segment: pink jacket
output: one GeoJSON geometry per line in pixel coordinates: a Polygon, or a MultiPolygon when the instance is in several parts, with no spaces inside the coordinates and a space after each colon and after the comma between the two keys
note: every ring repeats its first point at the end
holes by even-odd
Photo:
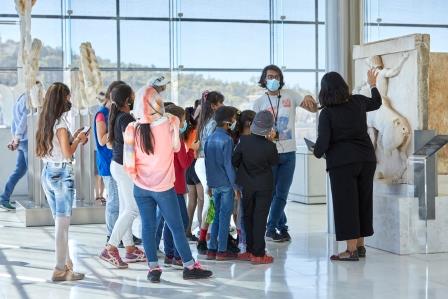
{"type": "Polygon", "coordinates": [[[135,133],[137,123],[132,123],[128,125],[125,132],[124,139],[125,143],[124,148],[124,166],[126,170],[131,176],[135,184],[140,188],[155,192],[164,192],[174,187],[175,178],[174,161],[174,153],[179,151],[180,147],[179,130],[179,119],[173,115],[166,114],[165,116],[156,121],[151,124],[152,139],[154,143],[154,153],[149,155],[141,150],[139,136],[135,133]]]}

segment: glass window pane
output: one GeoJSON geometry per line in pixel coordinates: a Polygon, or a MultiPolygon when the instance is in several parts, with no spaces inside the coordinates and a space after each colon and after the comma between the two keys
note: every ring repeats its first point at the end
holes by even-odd
{"type": "Polygon", "coordinates": [[[152,1],[144,0],[120,0],[120,16],[131,17],[169,17],[169,1],[165,0],[150,0],[152,1]]]}
{"type": "Polygon", "coordinates": [[[15,97],[12,87],[17,84],[17,71],[0,71],[0,127],[6,126],[10,126],[12,121],[12,113],[15,97]]]}
{"type": "Polygon", "coordinates": [[[318,0],[318,20],[324,22],[326,21],[326,1],[324,0],[318,0]]]}
{"type": "Polygon", "coordinates": [[[186,67],[221,68],[259,68],[263,65],[269,64],[269,24],[219,23],[182,22],[182,59],[181,63],[186,67]]]}
{"type": "Polygon", "coordinates": [[[165,21],[120,21],[121,45],[121,55],[122,67],[169,67],[169,22],[165,21]]]}
{"type": "Polygon", "coordinates": [[[281,16],[285,16],[287,21],[315,21],[315,0],[277,0],[275,14],[275,19],[280,20],[281,16]]]}
{"type": "Polygon", "coordinates": [[[60,19],[50,19],[32,18],[32,24],[31,29],[33,38],[37,38],[42,41],[43,45],[41,52],[40,67],[63,67],[62,37],[62,25],[60,19]]]}
{"type": "Polygon", "coordinates": [[[315,26],[313,25],[308,25],[284,24],[285,38],[285,47],[284,52],[285,58],[284,60],[286,68],[305,69],[315,69],[316,65],[315,26]]]}
{"type": "Polygon", "coordinates": [[[72,10],[75,16],[81,15],[86,16],[116,16],[116,0],[90,0],[86,1],[74,0],[68,0],[69,3],[68,8],[72,10]]]}
{"type": "Polygon", "coordinates": [[[114,81],[116,81],[118,77],[117,75],[117,71],[101,71],[101,73],[103,81],[103,87],[104,91],[106,91],[108,86],[114,81]]]}
{"type": "MultiPolygon", "coordinates": [[[[303,96],[307,95],[311,95],[316,98],[316,81],[314,72],[307,73],[289,72],[284,72],[285,82],[285,88],[294,90],[303,96]]],[[[297,145],[304,145],[304,141],[303,138],[307,138],[311,140],[316,140],[316,113],[311,113],[301,108],[298,108],[296,116],[296,135],[297,145]]]]}
{"type": "Polygon", "coordinates": [[[180,10],[185,18],[196,18],[219,19],[246,19],[269,20],[269,0],[212,0],[214,1],[206,0],[181,0],[181,6],[180,10]]]}
{"type": "MultiPolygon", "coordinates": [[[[170,76],[169,72],[160,72],[140,71],[121,71],[121,79],[132,87],[134,91],[136,91],[147,84],[148,81],[152,78],[156,76],[162,75],[166,77],[166,78],[170,78],[170,76]]],[[[168,89],[167,90],[167,94],[170,94],[170,90],[171,84],[167,85],[168,89]]]]}
{"type": "Polygon", "coordinates": [[[367,26],[368,37],[368,41],[372,41],[390,38],[417,33],[425,33],[430,34],[430,50],[433,52],[448,52],[448,29],[444,28],[438,28],[416,27],[404,27],[382,26],[379,27],[375,26],[367,26]]]}
{"type": "Polygon", "coordinates": [[[367,12],[367,16],[366,20],[369,22],[376,22],[376,18],[381,18],[381,23],[402,23],[425,24],[448,24],[446,13],[448,10],[448,2],[444,0],[430,0],[420,1],[398,0],[391,1],[369,0],[365,0],[365,7],[367,12]]]}
{"type": "Polygon", "coordinates": [[[183,106],[192,106],[195,100],[200,98],[203,91],[206,90],[213,90],[220,91],[225,97],[225,105],[234,106],[241,110],[252,109],[253,101],[261,95],[264,91],[258,86],[258,82],[261,71],[259,72],[183,72],[179,74],[179,104],[183,106]]]}
{"type": "Polygon", "coordinates": [[[60,71],[40,71],[38,75],[38,79],[43,83],[45,88],[47,89],[52,83],[57,82],[63,82],[64,80],[64,75],[62,70],[60,71]]]}
{"type": "Polygon", "coordinates": [[[318,28],[319,32],[318,33],[319,37],[318,38],[318,56],[319,64],[318,68],[321,69],[325,69],[326,67],[326,34],[325,25],[319,25],[318,28]]]}
{"type": "Polygon", "coordinates": [[[17,57],[19,46],[20,34],[20,30],[19,26],[18,19],[12,18],[2,18],[2,21],[6,21],[17,22],[16,24],[0,24],[0,67],[17,67],[17,57]]]}
{"type": "Polygon", "coordinates": [[[61,15],[61,9],[62,7],[60,2],[65,0],[43,0],[45,1],[39,0],[41,1],[36,1],[35,5],[33,6],[32,13],[34,15],[61,15]]]}
{"type": "Polygon", "coordinates": [[[91,43],[96,55],[100,67],[116,67],[117,63],[116,21],[112,20],[87,20],[71,19],[71,39],[72,61],[72,66],[79,66],[79,55],[80,51],[79,48],[82,43],[87,41],[91,43]],[[92,30],[93,27],[96,30],[92,30]]]}
{"type": "Polygon", "coordinates": [[[0,14],[17,14],[17,12],[15,8],[15,1],[6,0],[8,1],[3,0],[2,2],[1,0],[0,10],[0,14]]]}

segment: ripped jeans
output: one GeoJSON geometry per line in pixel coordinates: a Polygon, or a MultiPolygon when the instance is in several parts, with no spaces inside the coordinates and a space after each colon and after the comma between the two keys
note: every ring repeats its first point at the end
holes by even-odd
{"type": "Polygon", "coordinates": [[[49,162],[44,165],[41,178],[42,186],[49,206],[54,217],[58,217],[71,216],[75,193],[74,172],[72,164],[68,163],[53,163],[49,162]]]}

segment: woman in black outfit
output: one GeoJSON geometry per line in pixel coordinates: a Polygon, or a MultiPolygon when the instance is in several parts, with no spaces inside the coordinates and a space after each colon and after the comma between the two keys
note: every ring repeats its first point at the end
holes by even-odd
{"type": "Polygon", "coordinates": [[[373,69],[368,71],[368,82],[371,88],[372,99],[361,95],[350,95],[349,88],[343,78],[337,72],[330,72],[324,75],[321,81],[321,89],[319,95],[319,100],[323,109],[319,115],[318,136],[313,153],[318,159],[325,155],[331,184],[336,234],[337,241],[347,241],[347,250],[337,255],[332,255],[331,260],[358,261],[360,257],[365,257],[364,237],[373,235],[372,219],[373,209],[372,199],[373,193],[373,181],[376,168],[376,158],[374,148],[367,131],[366,112],[373,111],[379,109],[382,103],[381,96],[376,87],[377,72],[373,69]]]}

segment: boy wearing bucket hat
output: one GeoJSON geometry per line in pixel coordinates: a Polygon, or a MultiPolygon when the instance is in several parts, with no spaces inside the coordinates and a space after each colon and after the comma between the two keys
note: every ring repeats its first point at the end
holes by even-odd
{"type": "Polygon", "coordinates": [[[275,144],[271,141],[275,135],[273,131],[274,121],[273,114],[266,110],[257,113],[251,126],[251,134],[246,136],[241,136],[240,142],[236,147],[232,159],[232,163],[237,169],[237,184],[242,186],[242,198],[244,223],[246,231],[246,240],[247,246],[246,253],[240,255],[238,259],[250,261],[253,264],[265,264],[273,262],[273,257],[266,254],[265,236],[267,219],[272,199],[272,195],[274,187],[274,179],[272,171],[272,167],[278,163],[278,152],[275,144]]]}

